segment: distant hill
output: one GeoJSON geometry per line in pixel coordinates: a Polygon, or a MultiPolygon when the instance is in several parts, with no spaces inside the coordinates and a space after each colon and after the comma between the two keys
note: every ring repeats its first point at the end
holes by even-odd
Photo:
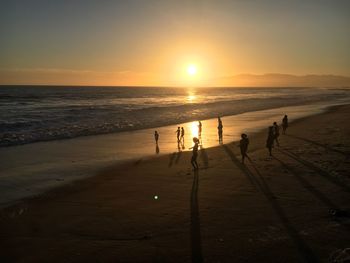
{"type": "Polygon", "coordinates": [[[221,86],[249,87],[350,87],[350,77],[333,75],[305,75],[301,76],[286,74],[265,74],[261,75],[249,74],[240,74],[238,75],[230,76],[216,79],[215,81],[221,86]]]}

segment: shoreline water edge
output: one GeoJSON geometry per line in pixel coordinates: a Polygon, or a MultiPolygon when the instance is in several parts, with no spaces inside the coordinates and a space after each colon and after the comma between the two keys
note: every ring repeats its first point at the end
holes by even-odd
{"type": "MultiPolygon", "coordinates": [[[[0,206],[5,207],[23,198],[37,195],[56,187],[97,174],[100,170],[112,165],[133,160],[178,152],[188,151],[188,147],[192,146],[192,137],[196,137],[198,129],[197,122],[191,122],[156,128],[160,134],[159,145],[155,145],[153,137],[153,129],[149,129],[102,135],[80,137],[72,139],[36,143],[17,146],[0,148],[0,160],[1,174],[0,178],[1,200],[0,206]],[[176,143],[175,130],[177,126],[185,127],[186,134],[182,146],[176,143]]],[[[223,117],[224,129],[223,144],[239,140],[240,134],[245,133],[252,134],[260,132],[275,121],[279,121],[285,113],[290,115],[292,121],[324,112],[333,105],[338,105],[339,103],[303,105],[258,111],[254,111],[236,115],[223,117]]],[[[217,119],[203,120],[202,147],[209,148],[219,145],[217,134],[217,119]]]]}

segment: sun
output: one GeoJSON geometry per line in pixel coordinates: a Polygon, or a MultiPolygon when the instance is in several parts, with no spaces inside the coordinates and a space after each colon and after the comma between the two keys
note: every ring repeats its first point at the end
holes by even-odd
{"type": "Polygon", "coordinates": [[[197,69],[196,65],[192,64],[190,64],[189,66],[188,64],[187,71],[188,75],[193,76],[197,74],[197,69]]]}

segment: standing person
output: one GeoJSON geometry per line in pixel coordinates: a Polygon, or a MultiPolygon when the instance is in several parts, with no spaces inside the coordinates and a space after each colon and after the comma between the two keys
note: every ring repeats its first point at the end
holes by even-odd
{"type": "Polygon", "coordinates": [[[192,153],[193,153],[191,160],[191,164],[192,164],[194,170],[197,170],[199,167],[197,162],[198,152],[199,139],[195,137],[193,137],[194,146],[188,149],[193,149],[192,153]]]}
{"type": "Polygon", "coordinates": [[[242,163],[244,164],[245,157],[249,157],[247,155],[247,151],[249,143],[249,140],[246,134],[241,134],[240,147],[240,149],[242,157],[242,163]]]}
{"type": "Polygon", "coordinates": [[[181,127],[181,141],[184,142],[184,139],[185,131],[183,127],[181,127]]]}
{"type": "Polygon", "coordinates": [[[219,142],[222,142],[223,130],[223,125],[220,117],[218,117],[218,130],[219,142]]]}
{"type": "Polygon", "coordinates": [[[156,154],[159,154],[159,145],[158,144],[159,134],[156,130],[154,133],[154,136],[156,144],[156,154]]]}
{"type": "Polygon", "coordinates": [[[154,133],[154,136],[156,144],[158,144],[159,134],[156,130],[154,133]]]}
{"type": "Polygon", "coordinates": [[[198,121],[198,136],[201,137],[202,129],[202,125],[201,121],[198,121]]]}
{"type": "Polygon", "coordinates": [[[180,128],[179,126],[175,132],[177,135],[177,140],[179,143],[180,139],[180,135],[181,133],[180,128]]]}
{"type": "Polygon", "coordinates": [[[278,139],[278,138],[280,134],[280,128],[276,122],[273,123],[274,131],[274,137],[278,147],[279,146],[280,146],[278,139]]]}
{"type": "Polygon", "coordinates": [[[283,135],[284,134],[285,134],[288,127],[288,117],[286,114],[282,120],[283,135]]]}
{"type": "Polygon", "coordinates": [[[270,126],[268,131],[268,135],[266,143],[266,147],[267,147],[269,151],[269,155],[272,156],[272,150],[275,137],[274,136],[273,126],[270,126]]]}

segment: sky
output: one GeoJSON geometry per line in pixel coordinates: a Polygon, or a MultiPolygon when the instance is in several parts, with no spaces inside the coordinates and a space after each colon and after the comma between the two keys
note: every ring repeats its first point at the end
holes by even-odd
{"type": "Polygon", "coordinates": [[[220,79],[244,73],[254,74],[277,73],[300,75],[315,74],[329,74],[350,76],[350,1],[344,0],[189,0],[127,0],[123,1],[111,0],[0,0],[0,84],[40,84],[77,85],[136,85],[145,86],[220,85],[220,79]],[[188,65],[196,65],[196,74],[190,75],[187,71],[188,65]]]}

